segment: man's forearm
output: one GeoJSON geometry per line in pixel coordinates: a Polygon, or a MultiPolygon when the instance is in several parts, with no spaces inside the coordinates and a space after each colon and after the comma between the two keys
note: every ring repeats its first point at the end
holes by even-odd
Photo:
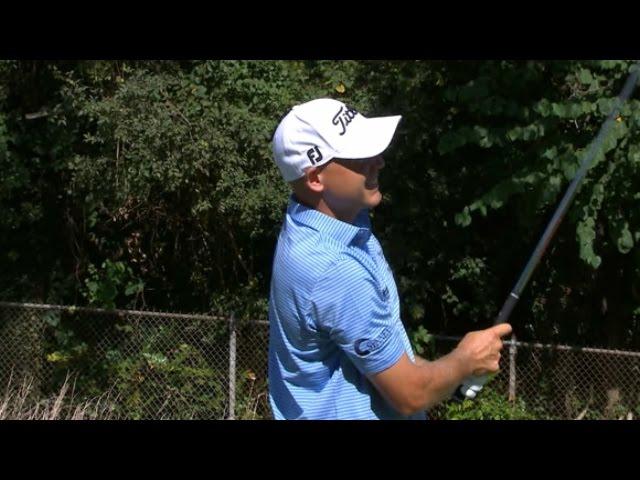
{"type": "Polygon", "coordinates": [[[455,350],[447,355],[440,358],[434,361],[428,361],[418,356],[415,356],[415,363],[419,370],[422,383],[423,396],[420,403],[424,403],[423,408],[428,409],[445,400],[451,397],[455,390],[469,374],[467,367],[464,361],[455,350]]]}
{"type": "Polygon", "coordinates": [[[429,362],[423,358],[417,355],[414,355],[414,363],[419,366],[423,365],[427,365],[429,362]]]}

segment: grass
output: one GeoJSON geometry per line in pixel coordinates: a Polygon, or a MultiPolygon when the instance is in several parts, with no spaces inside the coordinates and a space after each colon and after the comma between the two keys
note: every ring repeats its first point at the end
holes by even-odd
{"type": "MultiPolygon", "coordinates": [[[[112,394],[116,390],[115,386],[95,398],[79,398],[75,391],[75,378],[68,373],[59,391],[47,398],[42,398],[38,389],[34,387],[34,378],[25,377],[21,380],[14,379],[12,373],[0,398],[0,420],[109,420],[128,419],[132,417],[126,413],[125,402],[117,395],[112,394]]],[[[235,419],[250,420],[270,418],[267,412],[268,404],[266,385],[257,385],[255,374],[249,373],[241,381],[237,399],[235,419]]],[[[166,402],[151,417],[159,419],[175,418],[176,412],[171,413],[163,412],[166,402]]],[[[190,419],[195,418],[186,412],[177,415],[182,419],[190,419]]]]}
{"type": "Polygon", "coordinates": [[[117,398],[111,398],[112,390],[108,391],[98,397],[90,399],[78,399],[75,395],[75,383],[68,374],[58,392],[49,398],[42,399],[37,397],[33,387],[33,379],[25,378],[19,383],[13,380],[13,376],[10,377],[3,395],[0,399],[0,420],[97,420],[118,419],[115,409],[117,398]]]}

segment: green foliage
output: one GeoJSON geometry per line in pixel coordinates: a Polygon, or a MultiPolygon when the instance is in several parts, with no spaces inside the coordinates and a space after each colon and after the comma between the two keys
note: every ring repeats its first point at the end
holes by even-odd
{"type": "Polygon", "coordinates": [[[132,419],[155,418],[221,418],[225,407],[224,387],[220,381],[220,375],[205,360],[200,352],[188,344],[179,344],[168,356],[144,348],[139,356],[125,357],[118,351],[111,351],[108,356],[110,363],[108,370],[112,376],[116,396],[122,400],[117,407],[122,415],[132,419]]]}
{"type": "MultiPolygon", "coordinates": [[[[482,148],[492,147],[492,155],[485,165],[486,169],[497,173],[507,158],[515,171],[461,211],[456,217],[457,224],[468,227],[472,221],[471,212],[478,211],[486,216],[488,209],[502,208],[515,195],[523,195],[530,191],[537,193],[533,203],[536,212],[557,204],[560,193],[574,176],[590,139],[594,138],[600,126],[613,107],[613,101],[630,63],[613,66],[605,62],[568,62],[563,64],[553,63],[549,66],[531,62],[526,66],[535,73],[531,78],[539,82],[538,73],[545,70],[561,85],[557,92],[545,92],[549,97],[536,97],[535,90],[527,95],[526,103],[518,107],[519,113],[514,117],[527,121],[526,125],[508,127],[500,125],[491,110],[478,110],[475,98],[464,95],[470,88],[469,84],[450,89],[449,98],[455,99],[456,110],[472,112],[478,125],[457,127],[441,137],[439,148],[442,154],[454,153],[469,145],[475,144],[482,148]],[[512,142],[525,142],[516,154],[510,147],[512,142]],[[567,100],[557,101],[557,95],[565,91],[569,94],[567,100]]],[[[633,177],[620,175],[617,171],[629,171],[630,162],[624,160],[638,148],[629,126],[637,127],[637,119],[640,115],[639,102],[632,100],[624,109],[606,141],[595,165],[589,173],[591,181],[586,182],[577,203],[583,205],[584,215],[575,227],[582,260],[597,269],[602,259],[593,252],[597,241],[596,222],[601,222],[607,229],[609,215],[600,215],[603,208],[607,212],[618,211],[624,199],[620,197],[621,188],[610,184],[620,183],[626,186],[633,177]]],[[[631,231],[627,229],[619,229],[619,250],[624,253],[632,248],[631,231]]],[[[489,84],[497,89],[489,95],[498,99],[505,91],[498,92],[499,83],[493,74],[483,85],[484,97],[489,84]]],[[[527,82],[520,82],[505,92],[512,98],[523,93],[527,82]]],[[[522,66],[514,65],[509,68],[513,73],[524,70],[522,66]]]]}
{"type": "MultiPolygon", "coordinates": [[[[47,339],[43,347],[47,364],[53,375],[46,377],[46,391],[55,393],[70,372],[75,376],[74,391],[78,398],[94,398],[108,392],[113,402],[114,416],[132,419],[155,418],[224,418],[228,404],[228,361],[214,352],[229,341],[226,324],[192,320],[187,324],[183,322],[157,321],[152,318],[132,321],[118,316],[107,314],[93,317],[65,311],[45,314],[43,319],[46,324],[47,339]]],[[[238,398],[245,401],[253,392],[238,388],[238,398]]]]}
{"type": "Polygon", "coordinates": [[[89,276],[85,281],[86,290],[83,293],[91,305],[107,308],[115,308],[115,301],[119,294],[129,296],[142,292],[145,284],[140,280],[135,278],[132,269],[120,261],[114,262],[108,259],[103,262],[99,272],[91,263],[88,268],[89,276]]]}
{"type": "Polygon", "coordinates": [[[432,357],[434,353],[434,340],[433,335],[429,334],[427,330],[421,324],[412,332],[410,338],[412,347],[417,354],[421,356],[432,357]]]}
{"type": "Polygon", "coordinates": [[[0,155],[8,174],[0,199],[6,200],[0,209],[0,235],[4,234],[5,254],[14,268],[7,277],[6,297],[34,299],[43,290],[48,301],[75,303],[79,292],[94,305],[135,307],[149,303],[158,307],[203,310],[234,306],[234,310],[266,314],[264,292],[268,288],[270,259],[289,191],[273,162],[270,141],[279,119],[292,105],[321,96],[337,96],[365,110],[373,99],[362,87],[359,62],[236,61],[153,62],[87,61],[83,62],[22,62],[2,64],[0,88],[6,88],[7,123],[0,108],[0,153],[9,138],[15,138],[10,157],[0,155]],[[45,234],[54,230],[49,223],[56,223],[60,238],[51,243],[45,234]],[[42,253],[26,263],[27,247],[42,253]],[[42,232],[26,242],[20,239],[35,228],[42,232]],[[39,189],[32,177],[40,177],[47,188],[39,189]],[[24,285],[8,280],[25,274],[24,285]],[[53,243],[65,245],[66,249],[50,251],[53,243]],[[123,264],[126,272],[118,273],[116,266],[123,264]],[[98,273],[91,265],[104,265],[98,273]],[[30,115],[35,109],[44,114],[30,115]]]}
{"type": "MultiPolygon", "coordinates": [[[[401,299],[403,320],[412,331],[460,333],[489,324],[506,295],[611,107],[632,64],[628,61],[0,61],[0,264],[0,295],[3,299],[74,303],[83,300],[98,307],[150,307],[183,311],[234,311],[238,318],[266,317],[272,257],[289,192],[272,160],[270,140],[277,123],[292,105],[319,97],[336,97],[371,115],[403,114],[380,179],[384,202],[372,212],[374,230],[393,269],[401,299]]],[[[629,346],[639,344],[633,312],[640,306],[638,183],[640,168],[640,102],[636,95],[622,110],[610,136],[513,316],[520,338],[629,346]],[[602,298],[614,307],[621,326],[602,320],[602,298]]]]}
{"type": "Polygon", "coordinates": [[[473,400],[465,400],[462,402],[448,402],[445,407],[444,419],[455,420],[530,420],[538,418],[526,405],[522,400],[517,399],[512,403],[503,395],[498,393],[490,386],[485,386],[478,398],[473,400]]]}

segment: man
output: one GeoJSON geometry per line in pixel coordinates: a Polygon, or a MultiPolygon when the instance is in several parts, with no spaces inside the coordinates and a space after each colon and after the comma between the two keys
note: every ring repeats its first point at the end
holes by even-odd
{"type": "Polygon", "coordinates": [[[399,300],[395,283],[378,241],[371,231],[369,211],[380,203],[382,196],[378,188],[378,174],[385,164],[381,154],[390,144],[401,116],[367,118],[339,101],[328,99],[318,99],[294,107],[279,124],[273,139],[274,156],[281,173],[293,190],[279,237],[274,259],[269,308],[270,331],[269,370],[270,402],[275,419],[425,419],[427,409],[450,396],[466,377],[497,372],[503,337],[511,332],[511,327],[505,324],[466,335],[451,353],[431,363],[414,355],[400,317],[399,300]]]}

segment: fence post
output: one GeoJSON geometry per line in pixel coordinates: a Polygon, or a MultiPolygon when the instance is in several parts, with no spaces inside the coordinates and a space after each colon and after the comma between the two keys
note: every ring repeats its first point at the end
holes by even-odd
{"type": "Polygon", "coordinates": [[[517,347],[516,342],[517,342],[515,334],[512,334],[510,347],[509,348],[509,401],[515,401],[516,395],[516,361],[517,347]]]}
{"type": "Polygon", "coordinates": [[[229,337],[229,407],[228,420],[234,420],[235,418],[236,382],[236,325],[234,313],[232,311],[229,321],[230,334],[229,337]]]}

